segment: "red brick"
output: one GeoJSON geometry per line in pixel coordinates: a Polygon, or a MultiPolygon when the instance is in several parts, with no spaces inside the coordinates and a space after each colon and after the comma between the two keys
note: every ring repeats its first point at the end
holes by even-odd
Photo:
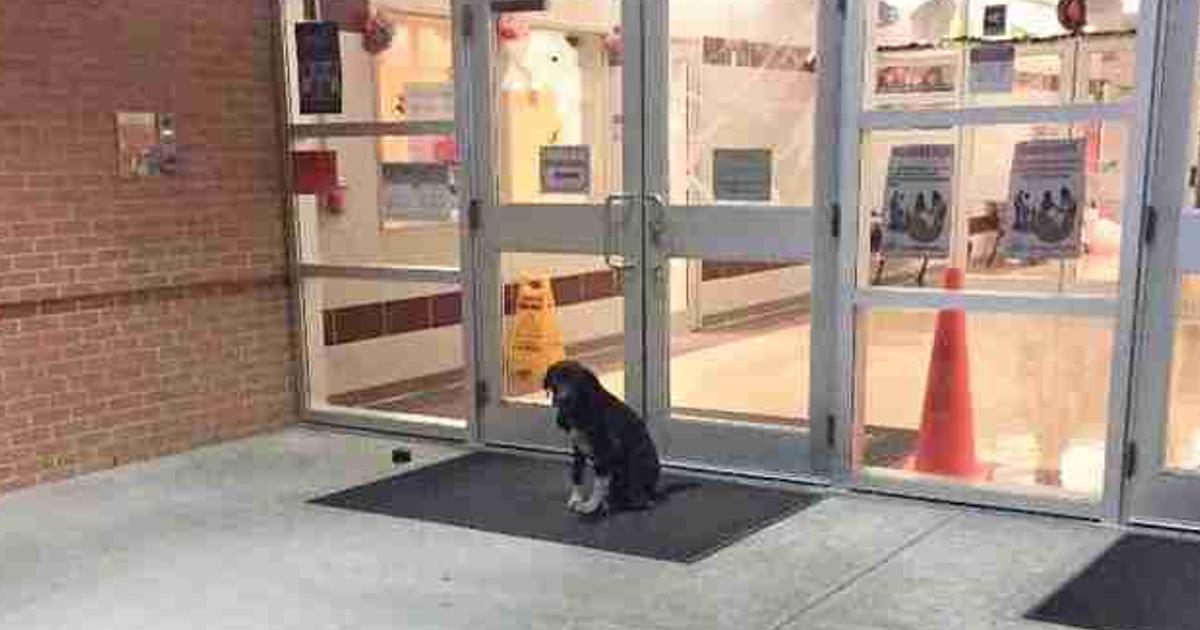
{"type": "Polygon", "coordinates": [[[274,106],[276,68],[271,31],[272,0],[215,0],[165,12],[160,0],[96,3],[2,0],[4,16],[22,28],[4,30],[0,98],[0,393],[0,492],[187,448],[204,442],[271,429],[295,418],[292,336],[282,275],[286,265],[285,210],[280,197],[283,148],[279,142],[274,106]],[[174,177],[123,180],[116,177],[114,110],[176,111],[184,153],[184,172],[174,177]],[[159,39],[154,50],[131,52],[127,33],[111,27],[151,15],[163,32],[182,34],[159,39]],[[14,452],[8,438],[15,434],[36,445],[14,452]],[[197,289],[177,285],[198,282],[225,283],[197,289]],[[69,24],[72,37],[63,37],[62,24],[69,24]]]}

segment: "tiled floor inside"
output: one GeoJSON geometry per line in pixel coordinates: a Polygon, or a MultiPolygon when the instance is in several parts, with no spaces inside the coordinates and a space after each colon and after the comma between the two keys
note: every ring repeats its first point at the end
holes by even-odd
{"type": "MultiPolygon", "coordinates": [[[[64,629],[419,629],[562,628],[593,629],[880,629],[1047,628],[1021,615],[1100,553],[1119,534],[1112,528],[1083,522],[1005,514],[876,497],[838,494],[693,565],[672,564],[422,522],[312,506],[307,499],[396,473],[389,456],[397,441],[296,428],[0,497],[0,629],[64,629]]],[[[412,443],[415,468],[458,455],[463,449],[442,444],[412,443]]]]}

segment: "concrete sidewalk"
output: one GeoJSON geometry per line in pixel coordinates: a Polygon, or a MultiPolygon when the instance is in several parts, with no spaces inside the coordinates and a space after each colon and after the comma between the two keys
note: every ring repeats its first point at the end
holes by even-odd
{"type": "MultiPolygon", "coordinates": [[[[395,473],[388,456],[396,441],[298,428],[0,496],[0,629],[222,630],[578,628],[583,629],[885,629],[1051,628],[1021,619],[1022,614],[1116,540],[1116,530],[1088,523],[994,513],[882,498],[838,495],[692,565],[673,564],[433,524],[311,506],[309,498],[395,473]]],[[[461,454],[456,447],[414,443],[414,467],[461,454]]]]}

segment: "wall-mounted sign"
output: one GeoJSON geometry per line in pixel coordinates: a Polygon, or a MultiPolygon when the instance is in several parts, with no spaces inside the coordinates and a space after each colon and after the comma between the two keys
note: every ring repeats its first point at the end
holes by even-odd
{"type": "Polygon", "coordinates": [[[295,33],[298,70],[299,106],[300,114],[338,114],[342,112],[342,84],[339,30],[337,22],[300,22],[295,25],[295,33]]]}
{"type": "Polygon", "coordinates": [[[452,121],[454,117],[454,110],[455,104],[453,83],[405,83],[403,88],[404,92],[398,98],[397,111],[408,120],[415,121],[452,121]]]}
{"type": "Polygon", "coordinates": [[[1002,37],[1006,35],[1007,31],[1007,5],[990,5],[985,7],[983,18],[983,33],[985,37],[1002,37]]]}
{"type": "Polygon", "coordinates": [[[384,202],[381,206],[381,219],[385,221],[444,221],[453,220],[458,204],[450,167],[443,164],[402,163],[382,164],[384,202]]]}
{"type": "Polygon", "coordinates": [[[542,193],[586,194],[590,192],[590,147],[586,145],[556,145],[554,146],[541,146],[540,151],[540,185],[542,193]]]}
{"type": "Polygon", "coordinates": [[[491,5],[492,11],[496,13],[547,11],[549,0],[492,0],[491,5]]]}
{"type": "Polygon", "coordinates": [[[1015,148],[1009,189],[1009,202],[1006,206],[1005,229],[1001,247],[1006,256],[1024,259],[1074,258],[1080,256],[1082,211],[1086,193],[1085,184],[1086,139],[1036,140],[1020,143],[1015,148]]]}
{"type": "Polygon", "coordinates": [[[127,178],[175,174],[176,170],[176,140],[175,117],[170,113],[118,112],[116,116],[116,124],[119,162],[118,169],[120,176],[127,178]]]}
{"type": "Polygon", "coordinates": [[[1008,45],[988,45],[970,50],[970,72],[971,90],[975,93],[1008,93],[1013,91],[1015,50],[1014,46],[1008,45]]]}
{"type": "Polygon", "coordinates": [[[772,151],[768,149],[715,149],[713,153],[713,176],[714,196],[717,201],[770,202],[772,194],[772,151]]]}
{"type": "Polygon", "coordinates": [[[950,212],[952,205],[952,181],[955,147],[948,144],[899,145],[891,150],[883,204],[884,226],[882,248],[887,255],[946,257],[949,252],[950,212]]]}

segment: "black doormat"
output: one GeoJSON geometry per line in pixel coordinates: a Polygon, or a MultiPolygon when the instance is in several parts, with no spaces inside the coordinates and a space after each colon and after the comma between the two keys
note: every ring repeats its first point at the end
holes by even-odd
{"type": "Polygon", "coordinates": [[[1063,625],[1104,630],[1200,630],[1200,543],[1140,535],[1125,536],[1080,574],[1026,616],[1031,619],[1063,625]]]}
{"type": "Polygon", "coordinates": [[[653,510],[615,513],[599,520],[570,513],[566,507],[568,468],[566,462],[501,453],[477,452],[316,499],[315,504],[407,518],[424,520],[668,561],[691,563],[819,501],[818,495],[681,476],[663,471],[662,487],[680,483],[691,485],[664,498],[653,510]]]}

